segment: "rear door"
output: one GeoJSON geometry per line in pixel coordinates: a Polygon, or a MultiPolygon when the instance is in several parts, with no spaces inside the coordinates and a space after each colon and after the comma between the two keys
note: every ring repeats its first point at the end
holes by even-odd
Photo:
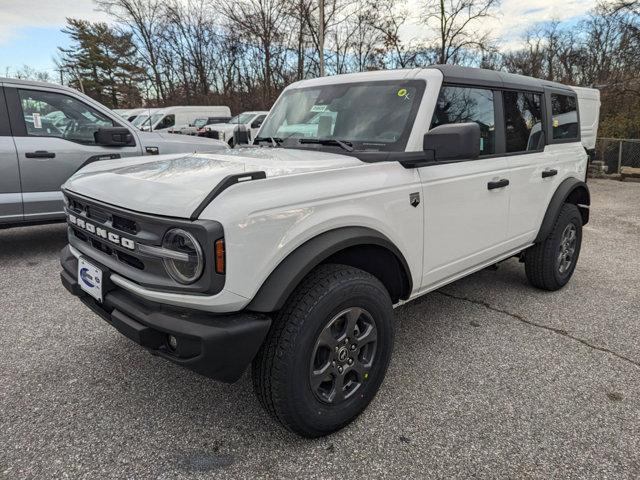
{"type": "Polygon", "coordinates": [[[23,220],[23,211],[18,162],[17,154],[14,142],[11,134],[10,125],[3,87],[0,83],[0,224],[18,222],[23,220]]]}
{"type": "Polygon", "coordinates": [[[536,236],[541,220],[540,215],[557,185],[558,170],[554,168],[555,158],[547,146],[546,131],[546,108],[543,92],[515,91],[506,90],[502,92],[504,109],[505,135],[505,147],[512,189],[510,205],[508,234],[509,240],[517,246],[527,244],[536,236]]]}
{"type": "Polygon", "coordinates": [[[24,220],[45,220],[61,217],[63,213],[61,185],[83,165],[90,162],[140,154],[140,146],[102,146],[95,143],[94,133],[101,127],[122,126],[115,118],[84,101],[81,96],[44,87],[20,86],[16,88],[5,88],[5,92],[18,159],[22,192],[24,220]]]}

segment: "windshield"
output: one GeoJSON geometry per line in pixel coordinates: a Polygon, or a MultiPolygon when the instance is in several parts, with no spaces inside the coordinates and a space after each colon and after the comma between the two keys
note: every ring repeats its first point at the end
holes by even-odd
{"type": "Polygon", "coordinates": [[[236,123],[245,124],[249,122],[250,122],[254,115],[253,113],[242,113],[232,118],[227,122],[230,123],[236,123]]]}
{"type": "Polygon", "coordinates": [[[136,117],[135,118],[132,123],[134,126],[138,127],[140,126],[148,120],[149,116],[145,114],[141,114],[136,117]]]}
{"type": "Polygon", "coordinates": [[[196,119],[193,123],[193,126],[199,128],[205,126],[208,122],[209,119],[207,118],[198,118],[200,119],[196,119]]]}
{"type": "MultiPolygon", "coordinates": [[[[270,137],[282,139],[286,147],[297,146],[299,139],[337,140],[351,143],[356,150],[372,150],[404,151],[425,87],[424,81],[412,81],[383,81],[329,85],[288,90],[281,97],[271,111],[260,132],[261,137],[270,137]]],[[[336,148],[330,144],[321,147],[336,148]]]]}
{"type": "Polygon", "coordinates": [[[164,117],[164,113],[158,113],[151,115],[151,116],[148,121],[143,124],[146,126],[150,125],[149,124],[153,126],[157,123],[164,117]]]}

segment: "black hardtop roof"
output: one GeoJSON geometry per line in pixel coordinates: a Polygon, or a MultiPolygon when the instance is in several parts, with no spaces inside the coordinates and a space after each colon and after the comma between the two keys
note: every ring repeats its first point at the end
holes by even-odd
{"type": "Polygon", "coordinates": [[[568,86],[555,82],[514,74],[498,71],[452,65],[433,65],[426,68],[432,68],[440,70],[444,77],[444,81],[448,83],[491,87],[542,92],[545,87],[565,90],[569,93],[575,94],[575,92],[568,86]]]}

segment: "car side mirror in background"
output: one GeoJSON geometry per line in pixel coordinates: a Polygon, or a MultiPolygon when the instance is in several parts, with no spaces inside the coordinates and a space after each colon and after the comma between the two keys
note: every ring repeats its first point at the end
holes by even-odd
{"type": "Polygon", "coordinates": [[[135,145],[133,136],[127,128],[123,127],[109,127],[105,128],[99,128],[94,134],[96,144],[104,146],[124,146],[135,145]]]}
{"type": "Polygon", "coordinates": [[[238,145],[241,144],[248,144],[250,140],[249,136],[249,132],[245,125],[238,125],[234,131],[234,144],[238,145]]]}

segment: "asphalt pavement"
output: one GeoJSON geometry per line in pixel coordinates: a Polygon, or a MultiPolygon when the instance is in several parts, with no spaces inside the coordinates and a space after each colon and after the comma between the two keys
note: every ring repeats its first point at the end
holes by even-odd
{"type": "Polygon", "coordinates": [[[59,281],[58,251],[66,244],[64,224],[0,230],[0,479],[101,478],[171,479],[222,478],[496,478],[640,478],[640,184],[593,179],[591,221],[585,228],[582,253],[574,277],[565,289],[553,293],[538,291],[527,285],[523,267],[515,259],[502,263],[497,271],[485,270],[396,309],[396,341],[392,364],[380,392],[364,414],[344,430],[321,440],[305,440],[285,431],[262,411],[253,394],[248,373],[234,385],[216,383],[153,356],[115,331],[64,290],[59,281]]]}

